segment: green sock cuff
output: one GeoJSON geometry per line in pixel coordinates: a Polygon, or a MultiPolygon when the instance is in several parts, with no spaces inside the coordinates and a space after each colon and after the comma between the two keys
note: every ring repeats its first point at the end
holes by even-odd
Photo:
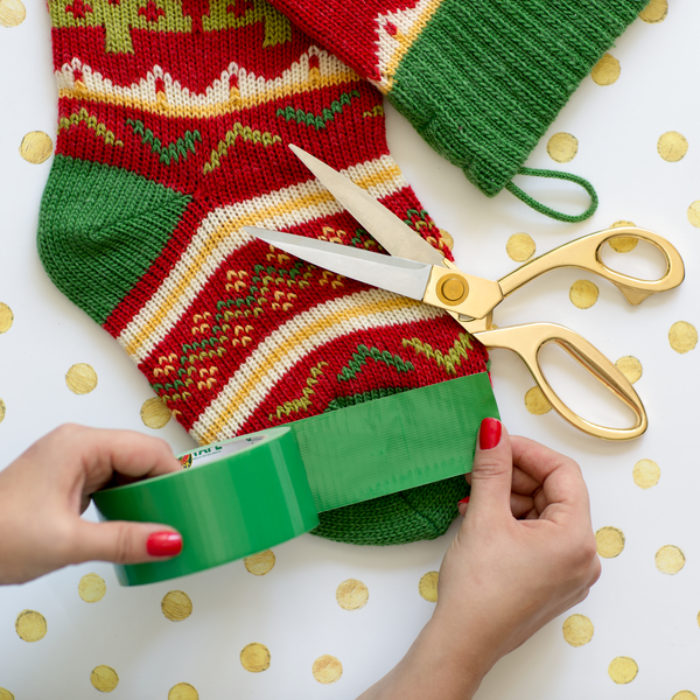
{"type": "Polygon", "coordinates": [[[489,196],[495,195],[509,183],[577,86],[618,36],[646,4],[647,0],[501,0],[443,0],[400,62],[388,95],[393,104],[408,118],[432,147],[463,170],[470,181],[489,196]]]}

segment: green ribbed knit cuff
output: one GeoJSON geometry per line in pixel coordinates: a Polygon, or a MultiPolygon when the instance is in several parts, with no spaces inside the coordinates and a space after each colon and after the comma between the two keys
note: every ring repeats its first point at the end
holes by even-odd
{"type": "Polygon", "coordinates": [[[444,0],[399,64],[388,98],[409,119],[430,145],[465,172],[469,180],[489,196],[495,195],[508,184],[580,82],[649,0],[444,0]]]}

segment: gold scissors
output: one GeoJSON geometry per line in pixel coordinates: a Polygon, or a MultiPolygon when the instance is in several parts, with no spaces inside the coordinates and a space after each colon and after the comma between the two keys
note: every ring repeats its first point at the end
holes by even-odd
{"type": "Polygon", "coordinates": [[[555,268],[572,266],[593,272],[615,284],[631,304],[638,304],[651,294],[675,288],[684,280],[684,263],[676,248],[661,236],[634,226],[614,228],[586,235],[533,259],[496,281],[464,273],[387,208],[347,177],[298,147],[289,146],[317,178],[391,256],[349,246],[247,226],[247,232],[297,257],[347,277],[430,304],[449,312],[462,327],[486,346],[509,349],[519,355],[552,407],[573,426],[593,436],[614,440],[636,438],[646,430],[648,422],[644,406],[632,385],[614,364],[589,342],[566,327],[551,323],[529,323],[495,329],[492,320],[493,310],[507,295],[538,276],[555,268]],[[562,401],[544,376],[538,358],[540,350],[547,342],[554,342],[564,349],[634,413],[636,423],[628,428],[614,428],[593,423],[578,415],[562,401]],[[620,235],[646,241],[662,252],[667,268],[658,280],[645,280],[614,271],[601,261],[601,248],[605,242],[620,235]]]}

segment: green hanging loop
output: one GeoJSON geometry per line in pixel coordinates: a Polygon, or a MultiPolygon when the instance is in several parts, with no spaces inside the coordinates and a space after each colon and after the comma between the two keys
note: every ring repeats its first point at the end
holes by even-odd
{"type": "Polygon", "coordinates": [[[579,185],[589,194],[591,202],[588,208],[581,214],[572,215],[557,211],[536,200],[518,187],[511,181],[506,185],[506,189],[536,211],[557,220],[570,223],[576,223],[591,217],[598,207],[598,196],[592,184],[582,177],[567,172],[521,167],[516,174],[565,180],[579,185]]]}

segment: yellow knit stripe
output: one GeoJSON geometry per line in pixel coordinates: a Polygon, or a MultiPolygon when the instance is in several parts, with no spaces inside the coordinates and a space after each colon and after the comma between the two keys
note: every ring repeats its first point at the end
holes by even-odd
{"type": "Polygon", "coordinates": [[[341,336],[359,328],[378,327],[440,316],[443,312],[413,300],[375,289],[371,289],[314,308],[294,318],[267,338],[229,380],[221,392],[192,427],[191,432],[201,444],[232,436],[253,413],[268,394],[298,360],[317,348],[341,336]]]}
{"type": "MultiPolygon", "coordinates": [[[[343,210],[329,192],[314,179],[304,183],[214,210],[205,218],[178,262],[153,296],[120,334],[119,339],[128,353],[140,363],[148,356],[158,342],[177,322],[188,306],[222,262],[239,248],[250,243],[251,238],[240,230],[245,226],[260,226],[270,228],[289,228],[343,210]]],[[[354,166],[346,171],[352,178],[376,197],[384,197],[406,186],[400,171],[390,156],[384,156],[378,159],[354,166]]]]}

